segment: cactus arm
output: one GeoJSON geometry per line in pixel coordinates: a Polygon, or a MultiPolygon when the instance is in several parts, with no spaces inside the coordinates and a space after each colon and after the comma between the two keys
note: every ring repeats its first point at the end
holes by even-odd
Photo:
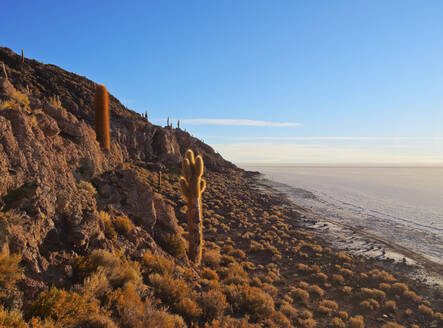
{"type": "Polygon", "coordinates": [[[197,176],[200,177],[203,175],[203,160],[201,156],[199,155],[198,155],[195,161],[195,167],[197,176]]]}
{"type": "Polygon", "coordinates": [[[206,181],[205,179],[201,179],[200,188],[200,194],[204,192],[206,188],[206,181]]]}

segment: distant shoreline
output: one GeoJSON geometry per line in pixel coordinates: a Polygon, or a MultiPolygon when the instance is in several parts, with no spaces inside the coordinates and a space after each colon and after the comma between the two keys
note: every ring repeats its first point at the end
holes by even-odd
{"type": "MultiPolygon", "coordinates": [[[[288,203],[294,206],[297,211],[301,213],[304,220],[301,225],[311,233],[325,239],[337,248],[374,260],[385,266],[397,265],[402,264],[404,257],[406,260],[405,264],[400,271],[413,279],[417,279],[432,287],[437,287],[443,290],[443,264],[435,262],[423,255],[359,228],[351,225],[333,220],[300,205],[290,199],[288,194],[278,188],[275,181],[265,178],[263,174],[258,171],[253,171],[252,177],[257,187],[263,191],[284,199],[288,203]],[[336,237],[345,237],[348,241],[350,240],[358,246],[363,243],[374,251],[369,253],[352,251],[349,247],[336,241],[336,237]],[[331,233],[327,233],[323,228],[327,225],[331,225],[339,228],[339,232],[331,233]]],[[[317,197],[309,191],[303,189],[297,188],[314,197],[317,197]]]]}
{"type": "Polygon", "coordinates": [[[400,163],[253,163],[244,162],[240,163],[233,163],[241,168],[244,166],[249,168],[258,167],[305,167],[322,167],[329,168],[327,167],[341,168],[339,167],[348,168],[346,167],[353,168],[353,167],[360,168],[438,168],[443,167],[443,163],[428,164],[426,163],[408,163],[404,164],[400,163]]]}

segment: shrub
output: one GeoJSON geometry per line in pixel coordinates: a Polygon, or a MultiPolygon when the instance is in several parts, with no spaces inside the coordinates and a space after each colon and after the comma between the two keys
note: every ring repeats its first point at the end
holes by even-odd
{"type": "Polygon", "coordinates": [[[225,266],[232,263],[237,263],[234,257],[226,254],[223,254],[221,257],[221,264],[225,266]]]}
{"type": "Polygon", "coordinates": [[[313,318],[312,320],[312,314],[309,310],[306,310],[299,312],[297,322],[301,327],[306,328],[312,328],[316,326],[316,322],[313,318]]]}
{"type": "Polygon", "coordinates": [[[209,323],[205,323],[205,324],[204,328],[260,328],[261,326],[249,323],[248,318],[236,319],[232,318],[229,316],[223,316],[222,318],[213,320],[213,321],[209,323]]]}
{"type": "Polygon", "coordinates": [[[267,327],[274,328],[272,327],[279,328],[293,328],[290,321],[288,319],[283,313],[276,311],[274,311],[271,315],[269,319],[265,320],[265,326],[267,327]]]}
{"type": "Polygon", "coordinates": [[[181,301],[189,292],[189,287],[184,280],[175,279],[169,274],[162,274],[164,275],[156,274],[149,275],[149,279],[154,289],[154,294],[166,303],[172,305],[181,301]]]}
{"type": "Polygon", "coordinates": [[[225,279],[222,281],[226,284],[230,284],[232,283],[239,284],[246,283],[249,281],[249,277],[247,273],[247,272],[244,271],[243,267],[239,264],[235,262],[236,263],[230,263],[227,268],[223,272],[224,277],[225,275],[225,279]]]}
{"type": "Polygon", "coordinates": [[[351,317],[349,320],[349,328],[363,328],[365,327],[364,322],[363,316],[359,315],[354,316],[356,317],[351,317]]]}
{"type": "Polygon", "coordinates": [[[311,268],[309,266],[302,263],[298,263],[300,264],[296,264],[298,265],[296,266],[298,270],[304,273],[310,272],[311,270],[311,268]]]}
{"type": "Polygon", "coordinates": [[[211,280],[215,280],[218,281],[219,279],[219,277],[217,273],[213,270],[209,268],[204,268],[201,273],[201,277],[205,279],[211,280]]]}
{"type": "Polygon", "coordinates": [[[96,190],[93,185],[89,182],[82,180],[78,185],[78,187],[82,190],[84,190],[94,195],[96,194],[96,190]]]}
{"type": "Polygon", "coordinates": [[[316,295],[320,297],[323,297],[324,293],[324,290],[317,285],[310,285],[308,289],[310,293],[316,295]]]}
{"type": "Polygon", "coordinates": [[[157,273],[164,274],[168,273],[171,274],[174,272],[175,268],[175,264],[170,260],[165,257],[146,252],[143,256],[142,261],[143,264],[146,268],[148,272],[153,273],[157,273]]]}
{"type": "Polygon", "coordinates": [[[317,273],[312,276],[316,277],[314,278],[321,282],[326,282],[328,280],[328,276],[325,274],[321,272],[320,272],[318,273],[317,273]]]}
{"type": "Polygon", "coordinates": [[[389,322],[385,324],[381,327],[384,328],[407,328],[394,322],[389,322]]]}
{"type": "Polygon", "coordinates": [[[128,283],[132,283],[135,285],[139,285],[142,281],[139,264],[138,262],[123,261],[125,262],[121,262],[119,266],[109,270],[107,270],[108,274],[108,279],[112,286],[116,288],[123,286],[128,283]]]}
{"type": "Polygon", "coordinates": [[[9,328],[27,328],[28,326],[24,320],[23,321],[22,315],[20,312],[12,310],[13,311],[8,311],[3,308],[3,306],[0,306],[0,327],[9,328]]]}
{"type": "Polygon", "coordinates": [[[339,328],[346,328],[346,325],[341,318],[337,317],[335,317],[330,321],[329,325],[330,327],[339,328]]]}
{"type": "Polygon", "coordinates": [[[389,311],[394,312],[397,308],[396,302],[393,300],[389,300],[385,302],[384,307],[387,311],[389,311]]]}
{"type": "Polygon", "coordinates": [[[361,294],[363,298],[373,298],[379,301],[383,301],[384,300],[386,296],[385,292],[377,289],[361,288],[361,294]]]}
{"type": "Polygon", "coordinates": [[[339,309],[337,303],[334,302],[329,300],[322,300],[320,303],[320,304],[317,309],[318,312],[324,315],[330,316],[339,309]]]}
{"type": "Polygon", "coordinates": [[[97,300],[91,298],[87,296],[79,294],[75,292],[70,292],[52,287],[50,289],[41,293],[35,302],[33,302],[30,308],[30,316],[37,316],[43,319],[49,318],[55,321],[62,326],[72,324],[83,318],[99,313],[99,306],[97,300]]]}
{"type": "Polygon", "coordinates": [[[388,292],[391,288],[391,285],[388,283],[383,283],[383,282],[379,284],[379,289],[380,289],[386,292],[387,290],[388,292]]]}
{"type": "Polygon", "coordinates": [[[341,268],[339,271],[341,275],[345,276],[349,278],[351,278],[353,276],[353,272],[350,270],[345,268],[341,268]]]}
{"type": "Polygon", "coordinates": [[[103,211],[99,211],[99,216],[101,220],[103,223],[105,230],[105,235],[108,239],[115,240],[117,239],[117,232],[116,232],[111,220],[111,218],[109,214],[103,211]]]}
{"type": "Polygon", "coordinates": [[[346,295],[350,295],[352,292],[353,288],[349,286],[345,286],[342,288],[342,292],[346,295]]]}
{"type": "Polygon", "coordinates": [[[7,246],[4,246],[0,254],[0,296],[4,296],[8,291],[15,289],[15,285],[16,281],[22,277],[23,273],[23,268],[19,264],[21,260],[21,255],[15,254],[10,255],[7,246]]]}
{"type": "Polygon", "coordinates": [[[121,262],[121,259],[112,253],[109,252],[105,250],[99,249],[98,250],[94,250],[89,257],[89,259],[93,269],[94,270],[100,266],[104,267],[105,268],[111,269],[111,268],[119,266],[121,262]]]}
{"type": "Polygon", "coordinates": [[[97,271],[92,273],[91,275],[84,279],[82,289],[84,294],[93,296],[94,297],[100,297],[104,295],[108,292],[110,288],[110,284],[108,280],[106,271],[100,266],[97,271]]]}
{"type": "Polygon", "coordinates": [[[404,292],[408,290],[408,286],[406,284],[402,283],[394,283],[393,285],[392,283],[391,289],[394,293],[399,294],[403,294],[404,292]]]}
{"type": "Polygon", "coordinates": [[[213,268],[219,265],[221,260],[221,256],[219,251],[214,249],[215,250],[206,250],[203,255],[203,262],[204,264],[213,268]]]}
{"type": "Polygon", "coordinates": [[[256,287],[251,287],[248,285],[230,285],[226,287],[226,291],[228,299],[233,306],[236,311],[241,312],[245,312],[251,315],[251,319],[258,321],[262,320],[271,315],[274,310],[274,302],[271,296],[264,292],[260,289],[256,287]]]}
{"type": "Polygon", "coordinates": [[[160,238],[161,240],[161,244],[166,251],[172,255],[178,258],[184,258],[186,255],[185,241],[181,238],[179,234],[175,234],[163,233],[160,238]]]}
{"type": "Polygon", "coordinates": [[[137,285],[137,284],[141,283],[142,278],[141,277],[140,270],[138,262],[134,262],[128,261],[104,250],[94,250],[89,257],[77,257],[74,262],[74,267],[79,277],[84,278],[96,271],[101,267],[109,282],[114,288],[120,287],[127,283],[131,282],[137,285]]]}
{"type": "Polygon", "coordinates": [[[423,299],[414,292],[410,290],[407,290],[403,292],[403,296],[407,299],[411,300],[415,302],[419,302],[423,299]]]}
{"type": "Polygon", "coordinates": [[[352,258],[345,252],[337,252],[336,254],[337,258],[338,258],[343,261],[346,262],[351,262],[352,260],[352,258]]]}
{"type": "Polygon", "coordinates": [[[340,311],[339,310],[338,315],[343,321],[346,321],[348,318],[348,313],[344,311],[340,311]]]}
{"type": "Polygon", "coordinates": [[[198,319],[198,318],[202,313],[202,309],[191,299],[187,297],[185,297],[173,306],[174,311],[181,315],[185,320],[188,324],[190,324],[198,319]]]}
{"type": "Polygon", "coordinates": [[[159,311],[153,308],[148,298],[143,302],[137,292],[134,284],[130,283],[110,293],[106,297],[107,308],[114,312],[119,319],[120,326],[123,327],[137,328],[141,327],[164,328],[185,328],[186,325],[180,316],[169,314],[163,311],[159,311]]]}
{"type": "Polygon", "coordinates": [[[295,299],[296,299],[302,303],[303,304],[307,305],[309,301],[309,293],[306,291],[300,288],[298,288],[292,287],[290,290],[290,296],[295,299]]]}
{"type": "Polygon", "coordinates": [[[380,306],[378,302],[375,299],[371,298],[370,299],[363,301],[360,303],[360,307],[364,310],[368,311],[372,311],[378,309],[380,306]]]}
{"type": "Polygon", "coordinates": [[[320,305],[327,307],[335,311],[339,310],[338,309],[338,304],[336,302],[329,300],[322,300],[320,303],[320,305]]]}
{"type": "Polygon", "coordinates": [[[292,320],[295,320],[297,317],[298,312],[297,311],[294,307],[287,303],[285,303],[280,306],[280,311],[287,317],[292,320]]]}
{"type": "Polygon", "coordinates": [[[369,272],[369,274],[373,280],[381,280],[384,282],[392,282],[396,281],[395,277],[391,274],[383,270],[374,269],[369,272]]]}
{"type": "Polygon", "coordinates": [[[203,316],[205,320],[209,322],[220,317],[224,312],[227,307],[226,296],[218,290],[210,290],[210,291],[202,293],[201,298],[201,305],[203,312],[203,316]]]}
{"type": "Polygon", "coordinates": [[[342,275],[334,274],[332,276],[332,281],[338,284],[342,284],[344,281],[344,277],[342,275]]]}
{"type": "Polygon", "coordinates": [[[306,282],[302,281],[301,280],[298,284],[300,288],[307,290],[308,290],[310,285],[306,282]]]}
{"type": "Polygon", "coordinates": [[[276,297],[278,294],[278,288],[274,286],[273,285],[268,283],[264,283],[261,288],[262,289],[268,294],[274,297],[276,297]]]}
{"type": "Polygon", "coordinates": [[[104,315],[92,315],[87,318],[85,318],[80,321],[76,324],[74,328],[118,328],[114,321],[110,318],[104,315]]]}
{"type": "Polygon", "coordinates": [[[418,306],[419,311],[426,315],[431,316],[433,316],[433,310],[429,307],[425,305],[422,304],[418,306]]]}
{"type": "Polygon", "coordinates": [[[230,255],[234,257],[240,259],[244,259],[246,256],[245,252],[243,250],[239,249],[236,249],[229,252],[229,256],[230,255]]]}
{"type": "Polygon", "coordinates": [[[8,84],[4,90],[6,96],[10,98],[4,102],[0,102],[0,109],[11,108],[18,110],[24,109],[23,110],[29,111],[29,106],[30,102],[27,95],[23,94],[19,91],[14,88],[10,83],[9,86],[8,84]]]}
{"type": "Polygon", "coordinates": [[[128,217],[124,216],[119,216],[115,219],[114,226],[117,232],[123,234],[128,237],[131,232],[135,229],[135,225],[134,224],[128,217]]]}

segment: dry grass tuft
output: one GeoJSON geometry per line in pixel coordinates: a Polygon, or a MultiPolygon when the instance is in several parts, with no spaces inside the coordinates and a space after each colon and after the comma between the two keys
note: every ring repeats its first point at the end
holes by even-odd
{"type": "Polygon", "coordinates": [[[219,250],[215,249],[211,250],[208,250],[204,251],[202,260],[204,264],[208,266],[213,268],[217,267],[220,263],[221,259],[221,256],[219,250]]]}
{"type": "Polygon", "coordinates": [[[135,226],[133,222],[126,216],[119,216],[115,219],[114,226],[117,232],[122,234],[128,237],[130,234],[135,228],[135,226]]]}
{"type": "Polygon", "coordinates": [[[201,297],[201,301],[200,301],[203,312],[203,318],[209,322],[222,316],[224,312],[228,305],[226,301],[226,296],[218,290],[210,290],[210,291],[202,293],[201,297]]]}
{"type": "Polygon", "coordinates": [[[170,260],[165,257],[157,255],[148,252],[143,255],[142,262],[146,269],[149,273],[171,274],[174,272],[175,268],[175,264],[170,260]]]}
{"type": "Polygon", "coordinates": [[[356,317],[351,317],[349,320],[349,328],[363,328],[365,327],[364,323],[364,319],[363,316],[359,315],[354,316],[356,317]]]}
{"type": "Polygon", "coordinates": [[[19,264],[21,260],[21,255],[15,254],[9,254],[9,250],[6,245],[2,250],[0,254],[0,296],[4,296],[10,291],[15,289],[15,285],[16,281],[22,278],[23,274],[23,268],[19,264]]]}

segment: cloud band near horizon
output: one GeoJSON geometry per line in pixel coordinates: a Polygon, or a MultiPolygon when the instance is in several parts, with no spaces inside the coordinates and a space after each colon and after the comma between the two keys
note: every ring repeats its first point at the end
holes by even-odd
{"type": "Polygon", "coordinates": [[[214,125],[237,126],[246,126],[267,127],[289,127],[300,126],[302,123],[294,122],[275,122],[255,120],[241,119],[218,119],[198,118],[193,119],[184,119],[180,120],[182,124],[197,125],[214,125]]]}
{"type": "Polygon", "coordinates": [[[303,141],[410,141],[443,140],[443,137],[436,136],[422,137],[412,137],[400,136],[386,137],[362,136],[364,137],[356,136],[333,136],[315,137],[317,136],[309,137],[273,137],[267,136],[259,137],[236,137],[214,136],[204,136],[204,138],[210,138],[226,140],[241,141],[303,141]]]}

